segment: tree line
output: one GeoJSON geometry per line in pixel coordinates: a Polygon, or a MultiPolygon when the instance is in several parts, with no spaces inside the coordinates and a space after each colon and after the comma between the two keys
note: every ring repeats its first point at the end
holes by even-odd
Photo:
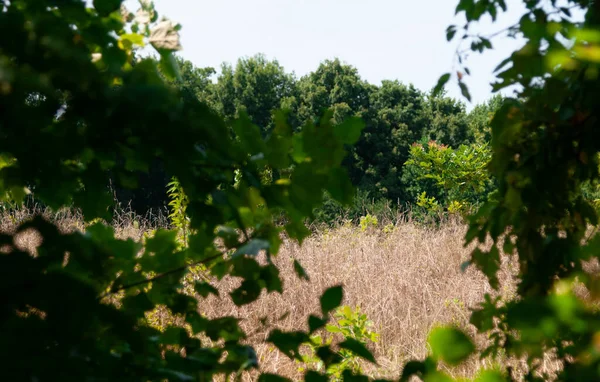
{"type": "MultiPolygon", "coordinates": [[[[435,142],[455,149],[462,145],[485,144],[490,140],[489,119],[502,103],[502,96],[498,95],[468,111],[465,104],[446,95],[423,91],[410,84],[404,84],[396,80],[383,80],[379,86],[362,79],[356,68],[337,59],[323,61],[315,71],[299,78],[288,72],[275,60],[269,60],[263,54],[239,59],[235,65],[223,64],[219,73],[212,67],[200,68],[188,61],[178,57],[181,78],[170,82],[187,96],[205,102],[229,123],[244,114],[259,128],[263,137],[269,136],[274,127],[273,111],[285,109],[288,122],[296,132],[308,122],[318,121],[326,110],[330,111],[332,123],[338,124],[350,117],[359,117],[365,122],[365,128],[357,144],[351,148],[343,164],[349,173],[352,184],[371,199],[386,199],[402,205],[415,203],[414,179],[404,176],[403,166],[409,158],[411,145],[416,142],[435,142]]],[[[121,191],[118,196],[122,203],[132,202],[134,209],[141,212],[150,207],[164,206],[166,202],[164,190],[169,178],[157,164],[148,174],[140,174],[144,188],[136,193],[121,191]]]]}

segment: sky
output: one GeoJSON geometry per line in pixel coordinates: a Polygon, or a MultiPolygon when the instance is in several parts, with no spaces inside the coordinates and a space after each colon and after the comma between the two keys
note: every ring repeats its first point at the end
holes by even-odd
{"type": "MultiPolygon", "coordinates": [[[[276,59],[289,72],[293,72],[299,77],[314,71],[323,60],[337,58],[357,68],[362,78],[376,85],[384,79],[397,80],[407,84],[411,83],[423,91],[428,91],[435,85],[440,75],[453,70],[456,44],[447,42],[445,36],[446,26],[456,23],[464,24],[464,20],[454,17],[454,10],[458,0],[153,0],[160,15],[182,24],[181,37],[183,49],[179,54],[199,67],[211,66],[218,69],[223,62],[234,63],[240,58],[262,53],[269,59],[276,59]]],[[[475,104],[483,102],[492,96],[490,83],[493,79],[493,68],[521,44],[513,39],[501,38],[493,40],[494,50],[481,55],[472,55],[469,59],[470,76],[466,80],[472,94],[473,104],[466,104],[469,109],[475,104]]],[[[491,33],[517,21],[523,12],[522,0],[508,0],[509,11],[493,24],[487,19],[476,27],[482,32],[491,33]]],[[[456,81],[447,85],[448,95],[466,101],[460,95],[456,81]]],[[[137,9],[136,1],[131,0],[127,3],[133,12],[137,9]]]]}

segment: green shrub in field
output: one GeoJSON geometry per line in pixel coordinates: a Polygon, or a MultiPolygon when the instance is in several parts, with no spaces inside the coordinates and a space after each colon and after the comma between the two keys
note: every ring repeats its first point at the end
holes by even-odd
{"type": "MultiPolygon", "coordinates": [[[[365,355],[364,350],[367,344],[379,342],[379,334],[372,330],[373,324],[364,313],[361,312],[358,306],[354,309],[348,306],[343,306],[338,308],[334,314],[335,322],[331,324],[326,325],[325,329],[326,335],[322,336],[318,334],[311,336],[310,341],[305,344],[308,346],[308,353],[304,355],[302,365],[300,371],[310,370],[325,371],[328,376],[330,381],[343,381],[345,373],[360,374],[363,372],[360,361],[361,355],[365,355]],[[331,345],[336,336],[341,336],[344,340],[339,344],[340,350],[331,355],[339,360],[336,364],[326,367],[321,358],[317,357],[320,348],[324,345],[331,345]]],[[[374,362],[373,358],[369,359],[374,362]]]]}
{"type": "Polygon", "coordinates": [[[408,194],[416,204],[428,213],[437,213],[443,210],[451,212],[459,212],[469,206],[476,206],[488,199],[488,195],[493,189],[494,183],[487,169],[488,164],[491,159],[491,152],[489,146],[485,144],[462,145],[456,149],[431,141],[427,143],[416,143],[411,146],[409,158],[404,167],[403,183],[408,194]]]}
{"type": "Polygon", "coordinates": [[[377,227],[378,223],[378,218],[375,216],[368,214],[366,216],[362,216],[360,219],[360,223],[361,231],[364,232],[371,228],[373,228],[377,227]]]}

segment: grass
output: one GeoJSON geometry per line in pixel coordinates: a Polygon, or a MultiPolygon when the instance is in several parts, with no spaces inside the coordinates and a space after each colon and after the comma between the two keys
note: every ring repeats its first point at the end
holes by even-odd
{"type": "MultiPolygon", "coordinates": [[[[257,351],[262,371],[274,372],[299,380],[299,365],[288,359],[265,341],[270,329],[277,327],[285,330],[306,329],[309,314],[319,312],[318,298],[327,287],[340,284],[344,286],[344,305],[359,306],[374,324],[374,330],[380,334],[380,341],[371,347],[379,365],[365,365],[365,371],[373,377],[397,378],[401,372],[402,365],[411,359],[421,359],[427,355],[426,339],[430,329],[441,324],[453,324],[475,335],[475,330],[468,322],[469,308],[475,307],[487,292],[494,293],[481,273],[470,267],[463,273],[459,266],[469,258],[470,248],[463,248],[463,239],[466,227],[458,221],[448,221],[436,228],[422,226],[407,219],[401,219],[392,225],[387,224],[385,229],[374,227],[364,230],[357,226],[348,224],[332,229],[320,229],[300,246],[289,240],[284,242],[276,259],[284,284],[284,293],[265,295],[256,302],[240,308],[235,306],[225,293],[238,285],[238,280],[229,277],[213,284],[221,290],[221,298],[210,296],[199,303],[201,312],[211,318],[228,315],[240,318],[242,327],[250,334],[248,341],[257,351]],[[293,259],[299,260],[310,276],[309,282],[299,280],[293,269],[293,259]],[[260,323],[265,316],[271,323],[268,328],[263,328],[260,323]],[[277,320],[285,312],[290,312],[286,318],[277,320]]],[[[165,220],[141,219],[132,215],[123,214],[114,223],[118,236],[141,239],[146,230],[165,224],[165,220]]],[[[54,213],[38,209],[35,213],[41,213],[53,220],[64,230],[85,229],[81,216],[69,211],[54,213]]],[[[516,266],[508,256],[504,256],[500,278],[503,288],[499,293],[510,299],[514,293],[514,283],[510,280],[516,266]]],[[[10,232],[21,221],[31,215],[32,211],[17,210],[3,213],[0,230],[10,232]]],[[[492,367],[492,362],[472,358],[461,367],[446,371],[455,376],[472,376],[481,366],[492,367]]],[[[22,246],[34,251],[37,244],[36,233],[25,232],[18,239],[22,246]]],[[[487,340],[481,336],[475,336],[477,345],[482,346],[487,340]]],[[[557,370],[549,357],[547,370],[557,370]]],[[[246,379],[253,379],[257,374],[248,374],[246,379]]]]}

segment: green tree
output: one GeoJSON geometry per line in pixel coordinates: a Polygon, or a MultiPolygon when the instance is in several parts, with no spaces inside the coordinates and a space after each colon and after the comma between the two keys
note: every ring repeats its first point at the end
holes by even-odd
{"type": "Polygon", "coordinates": [[[356,147],[357,156],[362,159],[358,164],[362,176],[358,182],[361,188],[369,190],[375,195],[381,197],[386,197],[395,201],[399,199],[404,201],[406,196],[400,181],[402,174],[402,166],[407,159],[410,145],[420,139],[429,123],[426,112],[426,100],[424,94],[411,85],[407,86],[395,81],[383,81],[380,87],[376,88],[371,94],[370,110],[365,117],[367,125],[362,137],[356,147]]]}
{"type": "Polygon", "coordinates": [[[214,68],[210,67],[201,68],[195,67],[193,63],[180,57],[177,57],[177,61],[181,75],[181,79],[175,79],[172,83],[184,92],[209,105],[214,109],[218,109],[215,98],[215,85],[212,80],[212,77],[216,74],[216,70],[214,68]]]}
{"type": "Polygon", "coordinates": [[[501,107],[505,97],[499,94],[495,94],[486,102],[475,106],[468,115],[468,121],[470,128],[474,135],[477,142],[484,143],[484,142],[491,143],[491,122],[495,114],[501,107]]]}
{"type": "Polygon", "coordinates": [[[328,109],[333,110],[333,118],[337,123],[349,116],[361,117],[369,109],[369,95],[373,87],[360,78],[357,69],[336,59],[323,61],[315,71],[300,79],[298,84],[299,92],[299,118],[301,122],[311,121],[328,109]]]}
{"type": "MultiPolygon", "coordinates": [[[[160,55],[158,62],[161,73],[172,78],[182,78],[171,52],[178,49],[178,25],[159,17],[151,2],[143,1],[135,17],[121,7],[121,1],[73,1],[15,0],[0,2],[0,31],[11,38],[0,39],[0,200],[21,201],[29,189],[51,208],[71,207],[81,209],[87,221],[110,217],[112,199],[106,187],[110,171],[119,187],[138,188],[137,171],[147,171],[152,161],[161,160],[167,173],[176,177],[185,193],[189,223],[188,246],[181,248],[176,231],[159,230],[142,243],[116,239],[112,228],[99,223],[89,225],[84,232],[61,232],[55,224],[38,217],[22,224],[14,233],[0,233],[0,284],[0,347],[3,351],[2,380],[72,381],[91,380],[168,381],[211,380],[217,375],[228,376],[257,366],[255,350],[244,342],[246,335],[234,317],[207,318],[199,313],[196,296],[219,292],[204,279],[195,280],[189,270],[200,265],[213,277],[233,276],[242,282],[229,295],[238,306],[257,300],[263,291],[281,293],[282,283],[272,259],[277,254],[283,232],[300,242],[309,233],[303,222],[320,202],[323,189],[340,202],[351,202],[352,185],[341,165],[346,145],[357,140],[363,125],[352,119],[341,126],[331,125],[326,117],[318,127],[309,123],[296,135],[279,115],[269,138],[262,138],[259,128],[243,117],[229,126],[205,105],[163,82],[154,59],[134,60],[136,48],[151,43],[160,55]],[[36,230],[42,239],[34,256],[17,245],[14,236],[26,230],[36,230]],[[181,322],[158,329],[151,325],[146,314],[160,307],[169,311],[181,322]],[[276,169],[296,166],[288,179],[261,183],[261,170],[266,166],[276,169]],[[282,214],[285,226],[274,225],[273,217],[282,214]],[[181,286],[185,279],[189,284],[194,293],[181,286]]],[[[271,331],[268,340],[288,355],[301,360],[297,348],[326,323],[329,313],[339,306],[343,298],[341,287],[332,287],[321,298],[321,313],[310,317],[308,332],[271,331]]],[[[327,366],[340,362],[326,355],[335,353],[327,345],[318,352],[327,366]]],[[[349,348],[361,355],[369,354],[361,344],[349,348]]],[[[294,265],[300,277],[307,277],[297,260],[294,265]]],[[[325,376],[309,373],[305,379],[314,380],[325,376]]],[[[282,380],[275,376],[263,375],[260,380],[282,380]]]]}
{"type": "Polygon", "coordinates": [[[427,105],[428,125],[423,135],[429,139],[456,148],[463,144],[469,144],[474,142],[475,137],[474,133],[470,128],[467,117],[465,106],[462,102],[439,94],[429,94],[427,105]]]}
{"type": "MultiPolygon", "coordinates": [[[[598,309],[598,274],[584,267],[585,262],[597,261],[600,251],[597,229],[598,214],[583,193],[584,187],[600,178],[597,155],[600,150],[598,124],[600,107],[598,98],[600,59],[600,1],[572,0],[567,1],[524,1],[526,12],[516,24],[503,31],[506,35],[522,37],[524,45],[500,63],[496,71],[495,90],[518,84],[518,97],[506,99],[491,121],[492,158],[489,169],[498,182],[497,194],[471,217],[465,243],[494,243],[476,246],[469,263],[483,271],[494,289],[500,288],[497,274],[501,267],[500,250],[517,256],[519,265],[515,278],[518,282],[516,298],[506,301],[488,294],[482,304],[471,314],[471,323],[491,340],[482,355],[518,357],[526,361],[523,379],[531,381],[553,379],[561,381],[596,380],[600,378],[600,353],[598,347],[600,316],[598,309]],[[543,359],[551,353],[561,366],[554,377],[542,372],[543,359]],[[584,21],[576,22],[572,12],[584,14],[584,21]]],[[[403,380],[414,374],[431,379],[439,376],[435,360],[442,360],[449,364],[458,364],[474,350],[468,338],[456,330],[445,329],[432,334],[430,342],[433,352],[425,362],[411,362],[405,366],[403,380]]],[[[456,9],[468,19],[464,31],[452,26],[448,28],[448,36],[472,45],[467,50],[482,52],[493,47],[491,37],[475,34],[469,27],[485,16],[495,19],[498,12],[506,11],[508,5],[502,0],[477,1],[461,0],[456,9]]],[[[487,380],[517,379],[516,374],[487,373],[487,380]]],[[[469,95],[465,79],[459,77],[459,85],[467,99],[469,95]]],[[[459,72],[468,73],[467,62],[461,55],[459,72]]],[[[438,90],[451,76],[447,74],[440,79],[438,90]]]]}
{"type": "Polygon", "coordinates": [[[291,109],[295,104],[296,85],[294,76],[285,72],[284,68],[275,60],[270,61],[262,54],[238,60],[235,68],[227,64],[223,64],[214,91],[214,101],[219,112],[229,120],[239,117],[242,112],[247,114],[251,122],[263,128],[263,135],[269,132],[274,128],[273,111],[281,109],[291,109]]]}
{"type": "Polygon", "coordinates": [[[402,183],[411,199],[414,203],[424,192],[427,197],[434,197],[441,207],[446,208],[452,205],[468,208],[479,205],[487,200],[489,193],[493,191],[494,184],[487,169],[491,156],[489,145],[484,144],[462,145],[455,149],[432,141],[426,143],[416,143],[411,146],[409,158],[404,165],[402,183]]]}

